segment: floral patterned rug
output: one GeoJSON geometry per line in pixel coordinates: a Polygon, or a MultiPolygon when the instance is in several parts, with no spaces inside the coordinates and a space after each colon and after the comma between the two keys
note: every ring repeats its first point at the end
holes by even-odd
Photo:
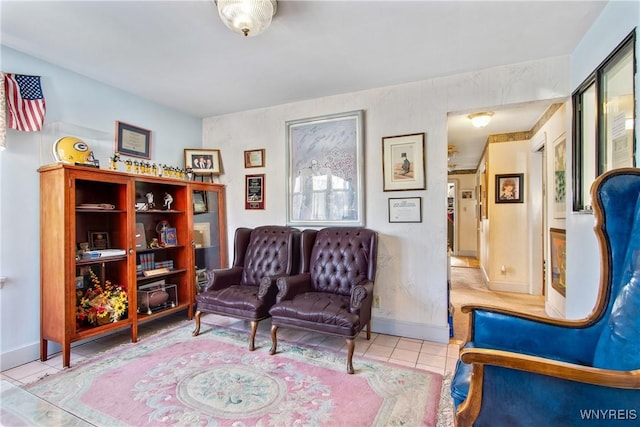
{"type": "Polygon", "coordinates": [[[247,333],[221,327],[212,328],[196,337],[191,336],[192,324],[167,330],[137,343],[130,343],[82,362],[69,369],[24,387],[31,393],[89,423],[98,426],[145,426],[149,425],[220,426],[436,426],[442,383],[442,375],[358,357],[355,376],[345,373],[345,354],[280,342],[277,354],[271,357],[265,347],[250,353],[246,348],[247,333]]]}

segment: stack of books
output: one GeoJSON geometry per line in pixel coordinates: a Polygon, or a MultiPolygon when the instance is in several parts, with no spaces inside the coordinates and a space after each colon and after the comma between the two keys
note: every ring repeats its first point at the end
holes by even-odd
{"type": "Polygon", "coordinates": [[[173,270],[174,264],[173,260],[166,260],[168,261],[163,261],[155,262],[155,267],[156,269],[163,268],[167,268],[171,270],[173,270]]]}
{"type": "Polygon", "coordinates": [[[140,263],[143,271],[150,270],[155,268],[154,255],[153,253],[144,253],[139,255],[140,259],[140,263]]]}

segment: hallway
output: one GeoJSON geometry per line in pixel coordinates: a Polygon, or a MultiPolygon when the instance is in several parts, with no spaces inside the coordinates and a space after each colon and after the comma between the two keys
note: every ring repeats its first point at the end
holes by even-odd
{"type": "Polygon", "coordinates": [[[477,259],[468,257],[451,257],[451,285],[450,300],[454,310],[454,335],[451,342],[464,341],[468,328],[468,315],[461,312],[460,307],[464,305],[473,304],[492,305],[530,314],[546,317],[544,296],[539,296],[517,293],[491,291],[488,288],[483,274],[479,267],[477,259]]]}

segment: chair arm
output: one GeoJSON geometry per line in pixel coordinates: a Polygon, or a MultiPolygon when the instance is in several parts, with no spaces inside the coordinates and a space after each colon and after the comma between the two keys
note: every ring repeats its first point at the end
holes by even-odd
{"type": "Polygon", "coordinates": [[[549,318],[520,313],[492,306],[482,306],[466,305],[460,308],[463,313],[471,313],[467,341],[471,341],[476,348],[490,348],[542,356],[553,359],[586,364],[590,364],[594,354],[588,349],[593,349],[599,337],[601,329],[597,327],[589,328],[590,322],[583,320],[574,321],[549,318]]]}
{"type": "Polygon", "coordinates": [[[561,379],[604,387],[630,389],[640,389],[640,369],[628,371],[609,370],[548,359],[542,357],[485,348],[469,348],[461,351],[460,358],[465,364],[479,364],[496,366],[550,376],[561,379]]]}
{"type": "Polygon", "coordinates": [[[371,307],[373,296],[373,282],[367,281],[361,284],[354,286],[351,293],[350,304],[350,313],[358,313],[362,308],[371,307]]]}
{"type": "MultiPolygon", "coordinates": [[[[597,409],[613,408],[626,410],[625,415],[637,416],[636,409],[640,394],[640,370],[620,371],[602,369],[506,351],[482,348],[472,348],[461,351],[461,362],[472,366],[472,370],[466,399],[457,408],[456,425],[472,425],[476,424],[510,425],[515,417],[525,419],[525,425],[555,425],[582,426],[586,420],[580,417],[597,409]],[[528,393],[522,393],[524,383],[528,393]],[[505,406],[505,400],[509,400],[509,404],[505,406]]],[[[607,421],[603,421],[592,425],[607,425],[607,421]]]]}
{"type": "Polygon", "coordinates": [[[274,297],[277,292],[278,288],[276,283],[278,278],[283,277],[287,277],[284,275],[276,275],[272,276],[264,276],[260,281],[259,285],[259,289],[257,295],[258,300],[264,300],[268,294],[273,294],[274,297]]]}
{"type": "Polygon", "coordinates": [[[222,289],[240,283],[243,267],[231,267],[233,268],[211,270],[207,271],[208,282],[203,292],[222,289]]]}
{"type": "Polygon", "coordinates": [[[276,297],[276,304],[286,300],[291,300],[297,295],[311,290],[310,273],[304,273],[299,275],[279,277],[276,282],[278,293],[276,297]]]}

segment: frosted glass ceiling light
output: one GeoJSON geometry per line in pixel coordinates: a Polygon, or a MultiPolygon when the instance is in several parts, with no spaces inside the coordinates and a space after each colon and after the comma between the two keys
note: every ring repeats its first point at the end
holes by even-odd
{"type": "Polygon", "coordinates": [[[468,116],[468,117],[471,121],[474,127],[479,128],[480,128],[484,127],[488,125],[494,113],[492,112],[478,112],[480,113],[475,113],[468,116]]]}
{"type": "Polygon", "coordinates": [[[276,0],[217,0],[217,6],[220,17],[224,24],[233,31],[246,36],[255,36],[263,32],[270,24],[278,6],[276,0]]]}

